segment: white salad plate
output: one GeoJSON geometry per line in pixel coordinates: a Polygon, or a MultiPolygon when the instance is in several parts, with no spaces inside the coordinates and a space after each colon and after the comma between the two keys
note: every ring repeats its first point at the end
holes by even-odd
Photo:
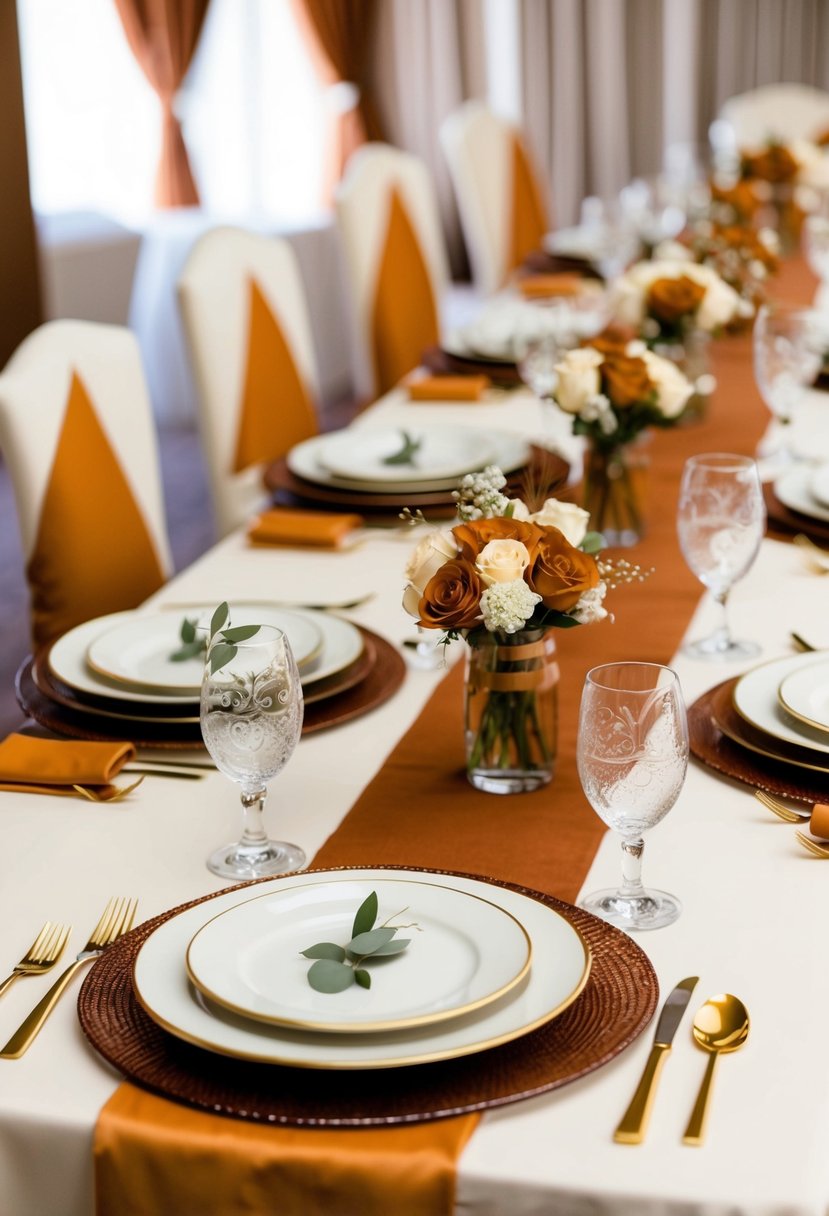
{"type": "Polygon", "coordinates": [[[317,459],[330,473],[340,478],[361,482],[388,482],[396,484],[447,478],[457,478],[469,471],[483,467],[492,462],[495,453],[494,446],[486,435],[463,427],[433,427],[426,429],[416,427],[376,427],[350,428],[333,435],[325,436],[318,450],[317,459]],[[417,447],[406,464],[389,463],[403,448],[408,438],[417,447]]]}
{"type": "MultiPolygon", "coordinates": [[[[425,479],[413,478],[410,470],[406,480],[379,477],[371,481],[356,481],[336,475],[324,465],[321,458],[327,437],[323,435],[313,437],[295,446],[287,456],[288,467],[296,476],[317,484],[364,493],[424,493],[456,489],[460,474],[425,479]]],[[[520,436],[506,432],[488,431],[486,437],[492,456],[480,464],[467,463],[463,473],[485,467],[489,463],[497,465],[503,472],[508,473],[526,464],[529,458],[529,445],[520,436]]],[[[367,435],[373,433],[374,427],[354,427],[354,434],[367,435]]],[[[456,428],[466,436],[475,437],[476,432],[469,428],[456,428]]],[[[399,441],[401,429],[396,432],[399,441]]]]}
{"type": "Polygon", "coordinates": [[[233,1012],[265,1022],[323,1032],[356,1033],[395,1030],[431,1024],[478,1010],[519,984],[531,966],[531,946],[526,932],[513,915],[485,899],[432,882],[401,879],[366,882],[336,879],[260,895],[210,920],[192,939],[185,958],[190,979],[204,995],[233,1012]],[[321,942],[345,945],[351,938],[355,912],[372,890],[379,900],[375,927],[401,925],[395,938],[409,943],[399,954],[364,964],[371,978],[370,990],[356,984],[335,995],[314,990],[307,979],[312,963],[301,951],[321,942]]]}
{"type": "MultiPolygon", "coordinates": [[[[76,627],[55,642],[49,651],[48,664],[53,675],[73,689],[92,696],[102,696],[131,703],[158,704],[160,700],[168,704],[189,705],[198,700],[198,691],[193,695],[167,694],[161,696],[114,683],[92,671],[87,665],[86,656],[90,644],[106,629],[135,618],[138,614],[131,612],[122,612],[91,620],[76,627]]],[[[308,687],[343,670],[359,658],[364,646],[362,634],[352,623],[330,613],[311,610],[292,610],[292,615],[310,619],[322,635],[322,647],[318,657],[309,663],[300,674],[302,687],[308,687]]],[[[176,636],[184,615],[194,615],[197,609],[186,612],[165,610],[164,615],[170,617],[176,636]]],[[[267,624],[266,614],[277,611],[267,604],[256,604],[255,608],[257,619],[267,624]]]]}
{"type": "Polygon", "coordinates": [[[791,673],[780,681],[778,693],[780,702],[786,712],[807,726],[824,733],[829,732],[829,661],[824,660],[791,673]]]}
{"type": "MultiPolygon", "coordinates": [[[[359,870],[336,871],[338,878],[353,881],[365,895],[385,880],[423,882],[433,877],[455,891],[489,901],[518,920],[527,932],[532,948],[532,966],[524,979],[507,993],[482,1008],[445,1021],[403,1030],[350,1034],[329,1034],[266,1024],[232,1013],[204,997],[189,981],[184,963],[187,949],[197,932],[217,915],[250,900],[249,890],[233,890],[183,911],[158,927],[143,944],[134,963],[133,980],[137,998],[150,1017],[175,1036],[222,1055],[299,1067],[346,1070],[391,1068],[448,1059],[478,1052],[523,1036],[554,1018],[576,999],[588,980],[591,959],[589,948],[577,930],[559,913],[530,897],[480,880],[393,869],[359,870]]],[[[311,875],[299,873],[260,884],[262,894],[305,887],[311,882],[330,883],[332,874],[311,875]]]]}
{"type": "MultiPolygon", "coordinates": [[[[172,694],[199,698],[204,666],[203,654],[175,662],[171,657],[182,645],[180,637],[181,619],[169,612],[137,614],[125,621],[106,628],[91,641],[87,650],[87,665],[98,676],[135,690],[164,695],[172,694]]],[[[307,617],[281,608],[265,608],[259,605],[239,604],[232,607],[230,619],[232,626],[259,624],[275,626],[287,636],[299,669],[320,656],[323,644],[322,632],[315,622],[307,617]]],[[[198,610],[185,614],[191,620],[209,620],[209,614],[198,610]]]]}
{"type": "Polygon", "coordinates": [[[822,464],[812,471],[810,482],[810,490],[814,499],[822,506],[829,509],[829,464],[822,464]]]}
{"type": "Polygon", "coordinates": [[[804,464],[796,464],[774,481],[774,493],[781,502],[795,512],[820,520],[829,521],[829,507],[822,505],[813,494],[812,489],[813,468],[804,464]]]}
{"type": "Polygon", "coordinates": [[[784,680],[793,674],[826,663],[825,656],[806,653],[767,662],[759,665],[740,677],[735,686],[733,696],[734,707],[743,719],[764,733],[782,741],[795,744],[814,753],[829,755],[829,741],[824,733],[791,719],[780,702],[778,692],[784,680]]]}

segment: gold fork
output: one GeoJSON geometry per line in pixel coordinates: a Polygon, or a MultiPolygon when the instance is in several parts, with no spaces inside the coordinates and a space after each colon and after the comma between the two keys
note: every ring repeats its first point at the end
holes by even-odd
{"type": "Polygon", "coordinates": [[[797,810],[790,808],[763,790],[755,789],[755,796],[765,807],[782,820],[789,823],[801,823],[811,817],[811,809],[797,810]]]}
{"type": "Polygon", "coordinates": [[[53,925],[47,921],[33,943],[20,961],[13,969],[11,973],[0,985],[0,996],[22,975],[43,975],[55,965],[63,951],[72,929],[71,925],[53,925]]]}
{"type": "Polygon", "coordinates": [[[111,898],[84,948],[25,1019],[0,1052],[0,1058],[15,1059],[23,1055],[40,1030],[51,1011],[75,974],[85,963],[99,956],[104,950],[132,927],[137,909],[137,900],[111,898]]]}
{"type": "Polygon", "coordinates": [[[144,776],[140,776],[135,782],[123,787],[116,787],[114,793],[107,795],[101,795],[94,790],[77,784],[72,785],[74,789],[89,800],[98,803],[109,803],[119,801],[124,798],[144,782],[144,776]]]}
{"type": "Polygon", "coordinates": [[[795,834],[799,841],[810,853],[819,858],[824,859],[829,859],[829,847],[823,845],[797,830],[795,834]]]}

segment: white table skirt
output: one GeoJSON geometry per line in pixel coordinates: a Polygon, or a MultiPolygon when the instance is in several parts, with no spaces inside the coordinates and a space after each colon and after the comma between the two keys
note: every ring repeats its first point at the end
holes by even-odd
{"type": "MultiPolygon", "coordinates": [[[[829,1204],[829,1069],[824,1052],[829,976],[819,934],[829,919],[829,872],[796,846],[792,830],[765,813],[749,792],[692,764],[680,801],[646,845],[645,880],[679,894],[685,909],[676,925],[638,938],[657,970],[663,995],[685,974],[701,976],[691,1007],[715,992],[732,991],[744,998],[753,1020],[748,1046],[720,1063],[707,1142],[697,1150],[679,1143],[706,1061],[691,1041],[687,1015],[662,1079],[646,1144],[635,1148],[614,1145],[611,1136],[650,1050],[650,1031],[610,1065],[554,1094],[486,1115],[459,1164],[458,1212],[498,1216],[612,1214],[616,1216],[823,1216],[829,1204]]],[[[80,948],[110,894],[138,895],[142,919],[224,885],[203,864],[209,849],[238,832],[239,814],[235,789],[223,776],[213,772],[196,784],[150,777],[132,799],[110,806],[42,796],[0,794],[2,841],[0,912],[2,965],[12,967],[45,919],[73,921],[73,948],[80,948]]],[[[30,1051],[20,1061],[0,1061],[0,1212],[14,1216],[89,1216],[92,1212],[92,1137],[97,1113],[120,1079],[85,1043],[70,995],[61,1002],[30,1051]]],[[[381,532],[345,554],[247,548],[238,535],[228,539],[163,590],[154,601],[161,605],[240,597],[318,602],[377,592],[352,618],[398,642],[414,632],[400,605],[403,571],[414,537],[381,532]]],[[[267,816],[272,833],[297,841],[312,856],[357,798],[433,691],[443,673],[412,670],[392,701],[366,718],[303,740],[287,768],[273,783],[267,816]]],[[[766,540],[752,572],[733,592],[734,629],[761,642],[769,659],[790,652],[789,628],[829,642],[829,581],[808,573],[796,548],[766,540]]],[[[23,978],[0,1002],[0,1041],[4,1041],[52,981],[23,978]]],[[[688,701],[736,669],[676,659],[688,701]]],[[[584,886],[608,886],[618,878],[618,844],[606,836],[584,886]]],[[[698,635],[712,625],[712,608],[703,603],[688,632],[698,635]]],[[[551,842],[560,808],[550,787],[551,842]]],[[[445,864],[463,869],[463,842],[445,864]]],[[[460,706],[456,725],[459,755],[462,746],[460,706]]]]}

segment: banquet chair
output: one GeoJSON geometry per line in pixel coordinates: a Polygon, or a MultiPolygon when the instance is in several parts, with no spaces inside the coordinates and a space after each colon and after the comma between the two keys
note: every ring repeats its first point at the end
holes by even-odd
{"type": "Polygon", "coordinates": [[[438,343],[442,328],[468,320],[479,298],[467,285],[451,285],[435,190],[427,168],[419,158],[382,143],[368,143],[351,155],[334,203],[352,309],[355,384],[360,395],[372,399],[391,389],[403,376],[419,364],[423,350],[438,343]]]}
{"type": "Polygon", "coordinates": [[[502,287],[510,273],[531,253],[539,249],[550,226],[540,183],[519,130],[478,101],[468,101],[446,119],[440,127],[440,137],[453,185],[474,282],[481,292],[489,295],[502,287]]]}
{"type": "Polygon", "coordinates": [[[194,245],[178,281],[178,302],[197,389],[198,415],[219,533],[224,536],[262,507],[265,496],[262,481],[263,467],[320,431],[316,412],[317,374],[305,294],[295,254],[286,241],[231,227],[217,227],[204,234],[194,245]]]}
{"type": "Polygon", "coordinates": [[[21,343],[0,375],[0,444],[13,486],[30,593],[32,637],[36,647],[46,644],[76,625],[100,615],[136,607],[166,581],[172,567],[163,500],[156,435],[137,342],[127,328],[83,321],[55,320],[40,326],[21,343]]]}
{"type": "MultiPolygon", "coordinates": [[[[829,132],[829,93],[804,84],[794,83],[776,83],[763,86],[731,98],[722,105],[717,121],[731,131],[737,149],[763,146],[770,140],[788,143],[797,139],[815,139],[829,132]]],[[[719,128],[721,139],[723,129],[719,128]]]]}

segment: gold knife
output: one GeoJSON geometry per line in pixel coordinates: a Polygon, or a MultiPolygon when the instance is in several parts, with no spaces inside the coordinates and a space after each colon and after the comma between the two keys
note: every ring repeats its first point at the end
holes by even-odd
{"type": "Polygon", "coordinates": [[[621,1144],[639,1144],[643,1141],[651,1110],[657,1082],[664,1060],[671,1050],[673,1039],[693,991],[698,981],[698,977],[689,977],[678,983],[667,998],[659,1018],[652,1048],[640,1081],[628,1107],[614,1134],[614,1140],[621,1144]]]}

